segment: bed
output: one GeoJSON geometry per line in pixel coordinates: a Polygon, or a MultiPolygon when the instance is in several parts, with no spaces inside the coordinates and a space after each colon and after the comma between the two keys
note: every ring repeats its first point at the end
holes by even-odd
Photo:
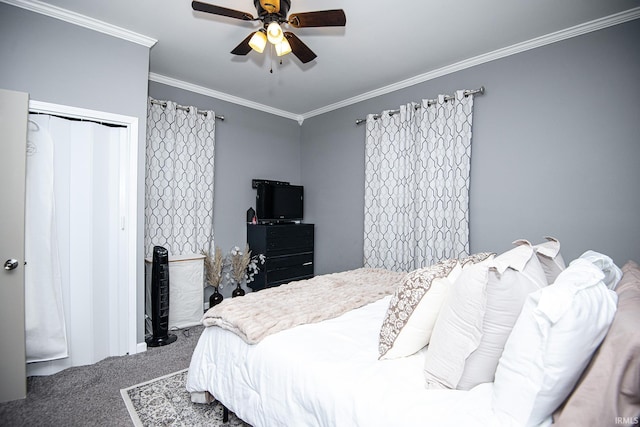
{"type": "MultiPolygon", "coordinates": [[[[631,261],[620,272],[606,256],[589,252],[566,268],[558,252],[559,243],[535,245],[520,240],[514,250],[502,255],[482,254],[462,260],[448,260],[435,266],[408,273],[363,268],[292,283],[223,302],[206,313],[203,322],[206,326],[192,356],[186,387],[194,402],[207,403],[215,399],[251,426],[432,426],[465,425],[484,426],[551,425],[554,410],[557,425],[582,425],[575,420],[600,420],[599,425],[637,425],[640,412],[639,370],[640,337],[635,327],[640,319],[640,269],[631,261]],[[391,346],[383,336],[393,310],[412,294],[415,300],[440,299],[433,317],[428,345],[408,341],[400,343],[399,336],[410,328],[407,318],[391,346]],[[490,320],[491,304],[485,296],[508,276],[521,283],[509,282],[509,304],[519,305],[511,321],[494,364],[487,362],[491,347],[484,341],[496,331],[490,320]],[[480,310],[484,321],[465,329],[449,329],[460,308],[453,284],[478,280],[478,271],[489,274],[477,296],[485,302],[474,307],[467,304],[474,298],[470,289],[462,287],[465,315],[480,310]],[[535,312],[551,296],[555,300],[571,297],[569,312],[549,324],[545,336],[535,336],[525,315],[537,316],[535,312]],[[594,282],[567,296],[565,282],[575,284],[576,280],[594,282]],[[542,368],[536,364],[542,359],[539,348],[547,348],[555,354],[542,368]],[[531,265],[557,288],[547,288],[548,283],[536,283],[531,265]],[[456,365],[456,358],[463,365],[454,376],[450,365],[440,369],[438,363],[456,365]],[[601,377],[606,370],[611,384],[604,387],[593,379],[601,377]],[[513,297],[513,287],[523,286],[523,297],[513,297]],[[540,381],[536,390],[529,390],[532,375],[540,381]],[[610,328],[617,331],[610,344],[605,337],[610,328]],[[468,368],[474,358],[483,369],[475,370],[468,368]],[[475,340],[475,348],[459,344],[467,339],[475,340]],[[440,297],[430,297],[439,287],[446,290],[440,297]],[[558,368],[567,381],[552,377],[558,368]],[[577,337],[567,339],[567,330],[576,330],[577,337]],[[624,307],[624,314],[616,313],[619,303],[624,307]],[[581,316],[598,317],[587,323],[581,316]],[[582,352],[566,350],[568,344],[582,352]],[[437,347],[445,361],[438,361],[437,347]],[[561,293],[545,295],[545,289],[561,293]],[[619,281],[622,292],[613,290],[619,281]],[[482,333],[469,333],[469,329],[477,329],[482,333]],[[583,293],[585,302],[576,300],[583,293]],[[552,346],[562,345],[559,353],[552,346]],[[576,322],[588,324],[583,329],[576,322]],[[453,377],[455,384],[446,383],[453,377]]],[[[418,317],[416,306],[410,317],[418,317]]],[[[540,319],[533,320],[541,330],[540,319]]],[[[559,313],[556,305],[549,312],[559,313]]]]}

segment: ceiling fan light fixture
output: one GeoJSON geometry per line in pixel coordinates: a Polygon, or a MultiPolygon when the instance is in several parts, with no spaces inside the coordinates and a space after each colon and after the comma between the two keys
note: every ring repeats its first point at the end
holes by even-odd
{"type": "Polygon", "coordinates": [[[251,14],[237,10],[215,5],[197,0],[193,0],[191,3],[193,11],[200,12],[246,21],[259,21],[263,24],[259,30],[247,35],[230,53],[234,55],[245,56],[253,50],[259,53],[263,53],[266,47],[267,41],[273,45],[278,57],[291,53],[304,65],[318,56],[291,31],[284,32],[280,24],[287,24],[295,28],[338,27],[344,27],[346,23],[346,16],[343,9],[335,9],[289,14],[291,0],[252,0],[258,14],[256,18],[251,14]]]}
{"type": "Polygon", "coordinates": [[[292,52],[291,46],[285,37],[283,37],[282,41],[279,43],[275,45],[275,47],[276,53],[278,57],[286,55],[292,52]]]}
{"type": "Polygon", "coordinates": [[[263,30],[259,30],[254,33],[249,42],[250,47],[254,50],[259,53],[263,52],[267,42],[267,37],[263,30]]]}
{"type": "Polygon", "coordinates": [[[277,22],[271,22],[267,28],[267,38],[269,42],[275,45],[281,43],[284,38],[282,29],[277,22]]]}

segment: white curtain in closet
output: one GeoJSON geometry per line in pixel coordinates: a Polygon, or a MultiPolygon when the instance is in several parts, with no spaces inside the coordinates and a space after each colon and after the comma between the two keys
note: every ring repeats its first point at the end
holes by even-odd
{"type": "Polygon", "coordinates": [[[120,162],[126,137],[124,128],[105,126],[97,123],[75,121],[48,115],[30,114],[27,147],[27,170],[25,242],[25,297],[27,362],[47,362],[30,364],[27,371],[34,375],[51,374],[67,367],[90,364],[110,356],[122,354],[122,340],[118,308],[122,305],[119,294],[120,271],[119,266],[120,221],[121,215],[120,162]]]}
{"type": "Polygon", "coordinates": [[[159,245],[168,249],[170,256],[197,254],[203,249],[210,249],[213,239],[213,220],[215,124],[215,113],[211,111],[199,111],[194,107],[182,107],[171,101],[156,101],[150,98],[148,103],[145,192],[145,255],[150,258],[154,246],[159,245]]]}
{"type": "Polygon", "coordinates": [[[28,262],[25,273],[25,345],[27,362],[46,361],[68,357],[67,336],[63,302],[61,268],[58,246],[58,234],[55,210],[54,183],[54,150],[53,141],[47,129],[37,123],[38,117],[32,115],[29,120],[26,165],[25,232],[25,258],[28,262]]]}
{"type": "Polygon", "coordinates": [[[441,260],[466,255],[469,251],[469,238],[468,213],[473,95],[465,95],[465,91],[457,91],[453,100],[441,94],[436,101],[422,100],[420,104],[411,103],[400,107],[397,113],[386,111],[378,115],[368,115],[366,122],[365,165],[364,259],[364,266],[406,271],[430,265],[441,260]]]}

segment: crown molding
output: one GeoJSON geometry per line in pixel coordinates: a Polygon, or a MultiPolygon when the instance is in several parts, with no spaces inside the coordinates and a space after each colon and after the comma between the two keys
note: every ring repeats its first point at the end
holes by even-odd
{"type": "Polygon", "coordinates": [[[200,94],[261,111],[279,116],[289,119],[298,121],[300,125],[304,119],[301,115],[297,115],[293,113],[278,109],[262,104],[214,90],[169,77],[154,73],[149,73],[149,80],[200,94]]]}
{"type": "Polygon", "coordinates": [[[301,125],[306,119],[363,101],[459,71],[499,59],[557,42],[620,24],[640,18],[640,6],[632,9],[591,21],[523,42],[480,55],[389,85],[301,114],[297,114],[277,109],[251,101],[191,84],[186,82],[150,73],[150,79],[155,81],[252,108],[294,120],[301,125]]]}
{"type": "Polygon", "coordinates": [[[302,114],[303,119],[309,118],[382,95],[386,94],[420,83],[475,66],[564,40],[640,18],[640,6],[632,9],[552,33],[520,43],[461,61],[393,84],[379,88],[339,102],[302,114]]]}
{"type": "Polygon", "coordinates": [[[117,26],[98,20],[61,8],[47,4],[38,0],[0,0],[2,2],[31,11],[38,13],[76,25],[96,31],[141,45],[150,48],[156,44],[157,40],[138,33],[133,32],[117,26]]]}

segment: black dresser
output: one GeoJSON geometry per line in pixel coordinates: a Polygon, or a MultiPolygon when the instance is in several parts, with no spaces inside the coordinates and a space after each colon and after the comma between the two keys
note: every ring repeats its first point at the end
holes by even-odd
{"type": "Polygon", "coordinates": [[[255,291],[289,282],[313,277],[314,273],[313,261],[314,257],[314,224],[247,224],[247,239],[252,255],[262,254],[266,255],[266,260],[260,271],[248,285],[255,291]]]}

